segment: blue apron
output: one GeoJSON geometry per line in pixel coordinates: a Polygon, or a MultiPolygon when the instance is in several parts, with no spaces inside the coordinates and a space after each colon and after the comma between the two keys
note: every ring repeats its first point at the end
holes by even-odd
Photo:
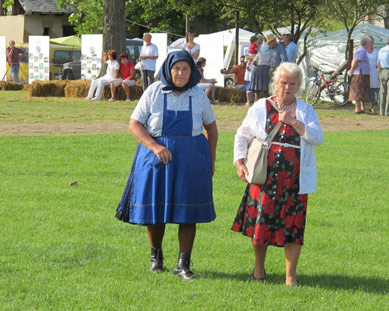
{"type": "Polygon", "coordinates": [[[130,175],[124,192],[116,213],[116,218],[125,222],[144,225],[168,223],[203,223],[212,221],[216,218],[213,201],[212,192],[211,158],[208,143],[204,135],[192,136],[193,121],[192,116],[192,98],[189,96],[189,111],[167,110],[167,95],[164,93],[164,105],[162,135],[154,138],[158,144],[165,146],[172,154],[172,161],[164,165],[153,152],[142,145],[138,144],[130,175]]]}

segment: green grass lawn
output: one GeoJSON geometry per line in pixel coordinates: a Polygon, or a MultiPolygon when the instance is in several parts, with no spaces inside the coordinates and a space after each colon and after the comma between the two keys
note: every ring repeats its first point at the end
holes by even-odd
{"type": "MultiPolygon", "coordinates": [[[[130,102],[120,101],[113,102],[103,101],[86,101],[81,98],[71,98],[37,97],[29,98],[26,91],[0,91],[0,123],[40,123],[71,122],[106,121],[110,120],[121,121],[128,121],[136,105],[137,101],[130,102]]],[[[320,118],[339,117],[345,121],[376,117],[367,115],[354,115],[352,112],[355,107],[351,104],[341,107],[337,107],[334,103],[320,102],[314,106],[320,118]]],[[[220,105],[213,106],[218,121],[242,121],[247,112],[248,106],[224,103],[220,105]]]]}
{"type": "Polygon", "coordinates": [[[284,284],[284,258],[282,248],[269,248],[267,266],[268,279],[263,284],[248,281],[253,267],[253,256],[250,240],[230,230],[245,186],[236,176],[232,162],[233,132],[221,133],[214,182],[214,195],[217,218],[213,223],[199,225],[192,258],[192,268],[199,278],[191,282],[182,281],[171,273],[178,255],[177,225],[168,225],[164,243],[165,263],[170,272],[155,275],[148,273],[149,249],[145,228],[121,223],[114,218],[115,210],[125,185],[136,146],[135,140],[128,134],[65,135],[47,136],[0,136],[0,223],[0,310],[288,310],[387,310],[389,305],[388,236],[389,223],[387,182],[389,173],[386,156],[389,152],[389,134],[385,131],[325,132],[325,145],[316,148],[319,177],[318,192],[309,197],[306,236],[298,270],[301,287],[289,289],[284,284]],[[79,182],[76,186],[68,186],[73,181],[79,182]]]}
{"type": "MultiPolygon", "coordinates": [[[[150,251],[145,228],[119,222],[113,216],[125,186],[137,143],[128,133],[81,135],[0,136],[0,310],[263,310],[389,310],[388,232],[389,224],[388,200],[388,176],[389,132],[371,131],[325,132],[325,145],[316,148],[318,167],[318,192],[309,196],[305,242],[299,264],[298,273],[301,287],[289,288],[284,285],[285,268],[283,250],[279,248],[269,248],[266,268],[269,277],[265,283],[255,283],[248,281],[255,262],[250,240],[230,230],[245,187],[237,177],[232,162],[234,132],[220,132],[214,181],[214,197],[217,219],[212,223],[199,225],[192,257],[192,269],[199,278],[191,283],[183,281],[172,274],[178,255],[177,226],[168,224],[164,242],[165,265],[171,271],[155,275],[148,273],[150,251]],[[69,186],[75,180],[77,185],[69,186]]],[[[86,102],[81,99],[47,98],[27,98],[27,92],[0,91],[0,123],[79,122],[110,120],[127,121],[136,102],[86,102]]],[[[247,107],[227,104],[214,106],[217,119],[223,121],[238,121],[243,119],[247,111],[247,107]]],[[[319,117],[364,118],[375,117],[350,114],[352,105],[341,108],[321,102],[316,108],[319,117]]]]}

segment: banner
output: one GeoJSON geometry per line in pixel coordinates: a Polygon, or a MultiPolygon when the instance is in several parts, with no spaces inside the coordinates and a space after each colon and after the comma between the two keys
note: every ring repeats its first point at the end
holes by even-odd
{"type": "Polygon", "coordinates": [[[5,82],[6,78],[5,75],[6,73],[6,61],[7,63],[6,54],[6,37],[4,36],[0,36],[0,79],[3,79],[3,77],[5,82]]]}
{"type": "Polygon", "coordinates": [[[92,80],[96,79],[100,72],[103,54],[102,48],[103,46],[103,34],[93,34],[91,35],[82,35],[81,38],[82,47],[81,50],[81,79],[85,79],[92,80]]]}
{"type": "Polygon", "coordinates": [[[36,80],[49,80],[49,36],[29,36],[29,84],[36,80]]]}
{"type": "Polygon", "coordinates": [[[155,76],[159,71],[159,70],[167,55],[167,34],[165,33],[151,33],[153,39],[150,41],[158,47],[158,54],[159,56],[156,62],[156,67],[155,76]]]}

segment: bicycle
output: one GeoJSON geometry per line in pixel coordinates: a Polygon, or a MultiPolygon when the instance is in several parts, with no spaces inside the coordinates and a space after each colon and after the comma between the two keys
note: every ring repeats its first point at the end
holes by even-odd
{"type": "Polygon", "coordinates": [[[306,102],[310,104],[311,106],[315,105],[321,96],[324,89],[326,93],[325,95],[329,96],[331,100],[340,106],[346,105],[348,102],[348,83],[338,81],[337,76],[341,75],[341,72],[331,73],[329,78],[327,80],[324,76],[324,73],[316,71],[315,73],[315,77],[309,80],[307,84],[306,91],[306,102]]]}

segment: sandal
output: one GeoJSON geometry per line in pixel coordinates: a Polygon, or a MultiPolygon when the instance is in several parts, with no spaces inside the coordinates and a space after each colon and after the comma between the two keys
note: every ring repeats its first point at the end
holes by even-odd
{"type": "Polygon", "coordinates": [[[286,286],[291,287],[298,287],[299,286],[299,282],[300,281],[296,280],[296,284],[289,284],[291,285],[287,284],[286,285],[286,286]]]}
{"type": "Polygon", "coordinates": [[[264,281],[267,275],[265,270],[264,275],[262,278],[256,278],[254,275],[254,269],[253,272],[251,276],[251,280],[254,281],[264,281]]]}

